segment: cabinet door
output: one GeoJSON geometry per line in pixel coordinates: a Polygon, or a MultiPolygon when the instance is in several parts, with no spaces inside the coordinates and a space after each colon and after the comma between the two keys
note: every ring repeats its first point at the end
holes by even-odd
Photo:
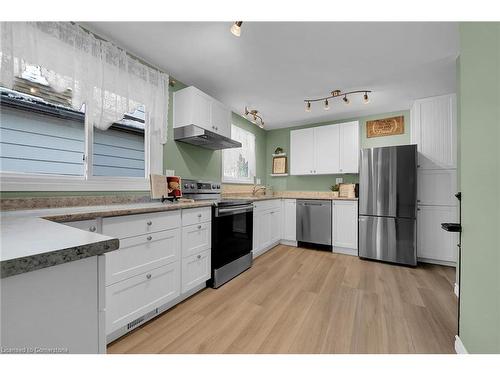
{"type": "Polygon", "coordinates": [[[193,88],[192,92],[193,98],[191,102],[192,106],[190,110],[192,114],[192,123],[213,132],[212,125],[211,117],[212,103],[212,99],[208,96],[199,90],[193,88]]]}
{"type": "Polygon", "coordinates": [[[282,225],[281,210],[279,209],[270,211],[270,225],[271,229],[270,234],[271,239],[270,240],[270,244],[272,244],[276,243],[280,241],[282,236],[281,233],[281,223],[282,225]]]}
{"type": "Polygon", "coordinates": [[[106,287],[106,333],[109,334],[158,307],[174,299],[180,295],[180,284],[181,279],[180,270],[180,262],[179,261],[163,266],[106,287]]]}
{"type": "Polygon", "coordinates": [[[455,169],[449,170],[444,169],[432,170],[426,170],[418,169],[417,182],[417,203],[421,205],[439,205],[456,206],[458,202],[455,196],[457,189],[457,173],[455,169]]]}
{"type": "Polygon", "coordinates": [[[179,228],[172,230],[164,231],[132,237],[120,240],[120,248],[105,254],[106,285],[110,285],[154,268],[180,260],[181,237],[179,228]]]}
{"type": "Polygon", "coordinates": [[[259,223],[258,222],[259,228],[259,240],[260,238],[259,245],[260,245],[259,250],[270,246],[272,240],[271,227],[271,211],[265,211],[261,213],[259,223]]]}
{"type": "Polygon", "coordinates": [[[211,248],[211,223],[210,222],[188,226],[182,228],[182,257],[190,256],[211,248]]]}
{"type": "Polygon", "coordinates": [[[182,259],[182,294],[197,286],[209,279],[211,275],[211,257],[210,250],[208,250],[186,258],[182,259]]]}
{"type": "Polygon", "coordinates": [[[219,134],[227,137],[231,137],[231,128],[230,130],[231,122],[231,112],[224,106],[220,103],[214,100],[211,104],[211,125],[212,129],[211,130],[219,134]]]}
{"type": "Polygon", "coordinates": [[[311,128],[307,129],[295,130],[290,132],[290,151],[291,149],[290,171],[291,175],[306,175],[313,174],[315,154],[314,153],[314,129],[311,128]]]}
{"type": "Polygon", "coordinates": [[[282,220],[283,223],[282,228],[282,239],[289,241],[296,241],[296,200],[292,199],[283,199],[282,220]]]}
{"type": "Polygon", "coordinates": [[[413,121],[412,142],[418,144],[419,158],[419,165],[421,169],[452,169],[456,168],[457,150],[456,144],[457,140],[456,129],[456,98],[455,94],[417,100],[412,108],[412,117],[413,121]]]}
{"type": "Polygon", "coordinates": [[[332,202],[332,221],[333,231],[332,229],[333,237],[332,242],[334,247],[340,247],[353,249],[357,249],[358,241],[358,216],[357,201],[342,201],[338,200],[332,202]]]}
{"type": "Polygon", "coordinates": [[[448,262],[456,262],[458,235],[457,233],[449,232],[444,231],[441,227],[441,223],[446,222],[457,222],[457,208],[445,206],[419,206],[417,213],[417,254],[418,258],[448,262]]]}
{"type": "Polygon", "coordinates": [[[340,143],[339,147],[340,151],[340,162],[339,173],[358,173],[359,169],[359,130],[358,121],[340,124],[339,123],[340,131],[340,143]]]}
{"type": "Polygon", "coordinates": [[[340,166],[339,161],[340,153],[339,146],[340,142],[339,133],[340,126],[336,125],[327,125],[314,128],[314,144],[315,166],[312,173],[319,174],[326,174],[339,173],[340,166]]]}

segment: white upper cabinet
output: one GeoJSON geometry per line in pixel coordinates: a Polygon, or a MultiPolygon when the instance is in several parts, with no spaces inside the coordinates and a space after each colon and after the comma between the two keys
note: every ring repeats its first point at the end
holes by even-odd
{"type": "Polygon", "coordinates": [[[329,125],[313,128],[314,132],[315,143],[314,147],[316,152],[314,153],[315,157],[315,164],[314,173],[321,174],[325,174],[332,173],[332,171],[340,171],[339,147],[334,146],[339,144],[340,129],[340,125],[329,125]]]}
{"type": "Polygon", "coordinates": [[[342,173],[358,173],[359,169],[359,126],[357,121],[345,123],[339,125],[340,139],[340,164],[339,171],[342,173]]]}
{"type": "Polygon", "coordinates": [[[174,92],[174,103],[173,124],[174,128],[193,124],[226,137],[230,137],[231,111],[221,103],[193,86],[174,92]]]}
{"type": "Polygon", "coordinates": [[[424,169],[454,169],[457,165],[457,145],[456,106],[456,94],[446,95],[416,100],[411,110],[411,117],[412,121],[411,130],[411,142],[417,144],[419,155],[419,168],[424,169]]]}
{"type": "Polygon", "coordinates": [[[292,175],[301,175],[314,174],[315,155],[314,152],[314,132],[312,127],[307,129],[295,130],[290,132],[291,163],[291,167],[290,170],[292,175]]]}
{"type": "Polygon", "coordinates": [[[290,170],[292,175],[334,174],[343,173],[358,173],[359,147],[359,123],[356,121],[347,123],[321,126],[307,129],[294,130],[290,132],[291,166],[290,170]]]}

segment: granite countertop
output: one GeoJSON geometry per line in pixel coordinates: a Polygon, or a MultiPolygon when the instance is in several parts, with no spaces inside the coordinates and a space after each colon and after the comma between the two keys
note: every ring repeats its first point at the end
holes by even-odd
{"type": "Polygon", "coordinates": [[[59,223],[65,222],[92,219],[99,217],[119,216],[151,212],[158,212],[197,207],[204,207],[211,206],[214,202],[208,201],[189,203],[162,203],[156,202],[116,205],[98,206],[69,207],[49,209],[6,211],[0,213],[1,224],[0,228],[1,240],[0,258],[1,268],[0,277],[3,278],[93,256],[100,255],[119,248],[119,240],[111,237],[74,228],[59,223]]]}
{"type": "Polygon", "coordinates": [[[253,202],[258,201],[270,200],[279,199],[300,199],[323,200],[337,200],[358,201],[358,198],[354,198],[334,197],[327,193],[323,194],[318,194],[314,193],[310,194],[306,194],[302,193],[298,194],[293,194],[293,192],[287,192],[286,194],[272,195],[262,195],[254,196],[246,194],[224,194],[223,198],[237,199],[248,200],[253,202]]]}

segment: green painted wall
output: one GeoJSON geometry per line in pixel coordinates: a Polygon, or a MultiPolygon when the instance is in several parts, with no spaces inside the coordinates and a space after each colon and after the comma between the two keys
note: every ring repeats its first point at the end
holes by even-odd
{"type": "MultiPolygon", "coordinates": [[[[353,118],[327,122],[304,125],[299,127],[271,130],[267,132],[266,159],[267,184],[272,186],[275,191],[291,190],[294,191],[300,190],[305,191],[328,191],[335,182],[336,177],[343,177],[345,182],[358,182],[358,174],[331,175],[299,176],[274,177],[270,176],[272,169],[272,155],[278,146],[282,147],[290,158],[290,131],[305,128],[340,123],[349,121],[358,120],[360,124],[360,148],[366,148],[410,144],[410,114],[408,109],[403,111],[393,112],[358,118],[353,118]],[[366,121],[401,115],[404,115],[405,129],[405,133],[400,135],[372,138],[366,138],[366,121]]],[[[290,164],[290,160],[288,160],[288,168],[290,164]]]]}
{"type": "Polygon", "coordinates": [[[462,199],[462,222],[463,226],[461,276],[460,337],[467,350],[472,353],[500,353],[500,180],[500,23],[460,23],[461,52],[460,61],[460,105],[461,161],[460,166],[462,199]]]}

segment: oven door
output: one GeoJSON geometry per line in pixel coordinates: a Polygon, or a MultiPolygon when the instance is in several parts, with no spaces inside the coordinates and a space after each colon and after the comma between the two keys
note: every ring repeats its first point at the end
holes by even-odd
{"type": "Polygon", "coordinates": [[[252,250],[253,224],[253,205],[248,205],[221,207],[214,207],[214,216],[212,224],[212,269],[217,269],[251,252],[252,250]]]}

